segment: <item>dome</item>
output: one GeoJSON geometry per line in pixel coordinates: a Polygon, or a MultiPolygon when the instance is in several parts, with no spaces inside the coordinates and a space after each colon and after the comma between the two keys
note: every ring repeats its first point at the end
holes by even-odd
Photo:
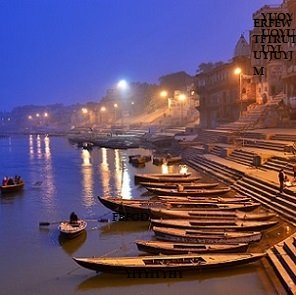
{"type": "Polygon", "coordinates": [[[250,54],[250,47],[248,43],[242,34],[235,47],[234,53],[234,57],[248,56],[249,58],[250,54]]]}

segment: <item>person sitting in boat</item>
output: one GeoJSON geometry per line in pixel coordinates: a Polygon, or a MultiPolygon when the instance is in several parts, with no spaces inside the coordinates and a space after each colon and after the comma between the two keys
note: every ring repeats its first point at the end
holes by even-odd
{"type": "Polygon", "coordinates": [[[14,181],[16,184],[20,184],[22,181],[21,177],[17,175],[15,175],[14,181]]]}
{"type": "Polygon", "coordinates": [[[11,177],[10,176],[7,182],[7,185],[14,185],[15,184],[13,178],[11,177]]]}
{"type": "Polygon", "coordinates": [[[2,181],[2,185],[5,186],[7,185],[8,179],[7,177],[4,177],[2,181]]]}
{"type": "Polygon", "coordinates": [[[75,212],[72,212],[70,215],[70,224],[77,224],[78,222],[78,217],[75,212]]]}

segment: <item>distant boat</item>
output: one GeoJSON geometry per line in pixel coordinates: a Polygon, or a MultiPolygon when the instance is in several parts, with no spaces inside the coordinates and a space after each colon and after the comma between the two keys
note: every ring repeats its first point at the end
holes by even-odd
{"type": "MultiPolygon", "coordinates": [[[[222,268],[250,263],[258,260],[265,256],[265,253],[230,254],[223,253],[223,255],[219,254],[203,255],[192,254],[180,255],[172,255],[128,257],[99,257],[79,258],[73,257],[73,260],[81,266],[97,272],[120,273],[139,275],[142,270],[144,275],[148,271],[197,271],[216,268],[222,268]]],[[[154,273],[150,273],[151,276],[154,273]]]]}
{"type": "Polygon", "coordinates": [[[156,254],[174,255],[176,254],[207,253],[243,252],[247,251],[249,245],[248,243],[228,244],[206,244],[186,243],[182,243],[159,241],[155,241],[151,240],[149,241],[141,240],[137,240],[136,243],[138,250],[149,253],[156,254]]]}
{"type": "Polygon", "coordinates": [[[87,225],[87,222],[81,219],[77,221],[77,224],[72,224],[67,221],[64,221],[59,224],[58,228],[60,232],[65,238],[72,239],[80,235],[85,229],[87,225]]]}
{"type": "Polygon", "coordinates": [[[1,193],[5,194],[3,193],[11,193],[19,191],[23,189],[24,187],[24,181],[21,181],[20,183],[9,185],[4,185],[0,186],[1,192],[1,193]]]}

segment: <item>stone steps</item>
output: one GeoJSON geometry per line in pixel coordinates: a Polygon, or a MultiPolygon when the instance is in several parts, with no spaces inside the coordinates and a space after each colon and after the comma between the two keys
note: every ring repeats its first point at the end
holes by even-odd
{"type": "Polygon", "coordinates": [[[295,240],[296,236],[295,234],[269,249],[267,252],[267,258],[275,273],[279,279],[283,286],[287,294],[296,294],[296,246],[295,240]]]}

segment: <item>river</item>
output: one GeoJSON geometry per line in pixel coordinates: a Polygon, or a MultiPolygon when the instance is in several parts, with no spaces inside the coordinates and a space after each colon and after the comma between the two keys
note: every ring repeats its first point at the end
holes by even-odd
{"type": "MultiPolygon", "coordinates": [[[[8,196],[3,194],[0,198],[0,259],[0,270],[1,294],[17,295],[92,294],[177,294],[185,291],[187,295],[194,294],[226,294],[255,295],[276,294],[260,262],[236,268],[186,275],[181,278],[129,278],[119,275],[99,274],[80,267],[73,261],[71,257],[139,255],[134,241],[138,239],[149,239],[153,236],[147,222],[112,221],[112,213],[98,202],[97,196],[102,195],[122,196],[128,198],[140,196],[146,190],[134,184],[134,173],[159,172],[167,167],[171,173],[179,170],[178,166],[165,167],[155,166],[150,162],[143,168],[136,168],[127,162],[130,154],[150,154],[151,151],[138,149],[126,150],[116,150],[101,148],[95,148],[91,151],[80,149],[72,145],[63,137],[32,136],[14,136],[0,139],[0,176],[10,176],[19,175],[25,180],[25,187],[23,191],[8,196]],[[60,220],[68,219],[71,211],[75,211],[79,217],[87,219],[88,225],[86,233],[73,240],[64,240],[60,238],[57,226],[60,220]],[[39,222],[51,222],[50,226],[39,227],[39,222]],[[97,222],[101,218],[109,219],[109,222],[97,222]]],[[[287,235],[281,231],[273,235],[287,235]]]]}

